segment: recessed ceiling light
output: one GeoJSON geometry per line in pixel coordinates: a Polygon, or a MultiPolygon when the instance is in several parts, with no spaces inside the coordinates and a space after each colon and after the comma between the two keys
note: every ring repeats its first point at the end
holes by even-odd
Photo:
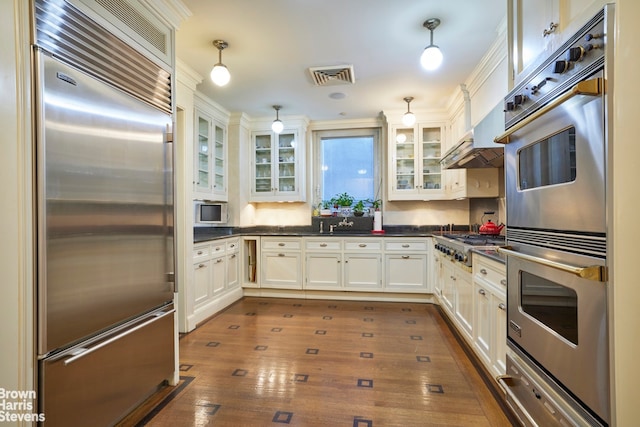
{"type": "Polygon", "coordinates": [[[329,97],[333,99],[342,99],[346,97],[346,96],[344,93],[340,92],[334,92],[330,94],[329,93],[329,97]]]}

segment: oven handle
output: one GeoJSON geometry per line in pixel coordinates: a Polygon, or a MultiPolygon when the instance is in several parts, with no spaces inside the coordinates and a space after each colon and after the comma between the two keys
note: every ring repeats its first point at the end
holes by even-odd
{"type": "Polygon", "coordinates": [[[550,267],[579,276],[584,279],[602,282],[607,281],[607,271],[606,267],[597,265],[582,267],[570,265],[526,254],[513,250],[511,246],[504,246],[497,249],[498,252],[510,256],[550,267]]]}
{"type": "Polygon", "coordinates": [[[494,141],[501,144],[507,144],[511,142],[510,137],[511,135],[522,128],[576,95],[585,95],[596,96],[602,94],[604,86],[604,79],[600,77],[594,79],[582,81],[576,84],[573,88],[546,105],[510,128],[501,135],[496,137],[494,141]]]}

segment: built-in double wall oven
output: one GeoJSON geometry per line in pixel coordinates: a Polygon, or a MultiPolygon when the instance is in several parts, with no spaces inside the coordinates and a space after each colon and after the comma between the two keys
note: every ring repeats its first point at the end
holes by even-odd
{"type": "Polygon", "coordinates": [[[506,247],[499,250],[507,256],[507,333],[510,352],[507,359],[507,374],[498,379],[507,394],[507,401],[524,425],[539,426],[566,425],[610,425],[610,377],[607,296],[609,283],[607,275],[607,178],[608,148],[612,142],[607,119],[612,71],[610,67],[613,30],[613,6],[607,6],[585,25],[505,98],[506,132],[495,139],[505,144],[505,166],[507,209],[506,247]]]}

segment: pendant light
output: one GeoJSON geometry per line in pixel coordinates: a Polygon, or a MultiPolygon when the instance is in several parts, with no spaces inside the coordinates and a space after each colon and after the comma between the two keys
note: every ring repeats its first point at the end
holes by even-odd
{"type": "Polygon", "coordinates": [[[430,30],[430,44],[426,47],[421,56],[420,61],[423,68],[430,71],[437,69],[441,65],[443,58],[442,52],[441,52],[439,47],[433,44],[433,30],[440,25],[440,19],[435,18],[431,18],[426,20],[423,24],[424,27],[430,30]]]}
{"type": "Polygon", "coordinates": [[[279,118],[279,111],[282,107],[279,105],[274,105],[273,107],[276,111],[276,118],[273,122],[271,127],[273,132],[277,134],[281,133],[282,132],[284,127],[283,123],[279,118]]]}
{"type": "Polygon", "coordinates": [[[210,77],[214,84],[221,86],[225,86],[230,80],[230,74],[228,69],[222,62],[222,50],[228,47],[228,43],[223,40],[214,40],[213,45],[218,49],[219,55],[218,63],[216,63],[210,73],[210,77]]]}
{"type": "Polygon", "coordinates": [[[412,126],[414,125],[416,121],[416,117],[415,116],[410,110],[410,102],[415,98],[411,97],[405,97],[404,100],[407,104],[407,112],[403,115],[402,120],[403,125],[408,126],[406,127],[412,126]]]}

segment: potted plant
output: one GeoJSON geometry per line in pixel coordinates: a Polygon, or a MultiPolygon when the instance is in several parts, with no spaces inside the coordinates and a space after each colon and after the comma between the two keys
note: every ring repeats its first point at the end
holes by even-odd
{"type": "Polygon", "coordinates": [[[353,207],[353,211],[355,216],[358,217],[360,217],[364,215],[364,208],[365,210],[364,202],[363,200],[359,200],[353,207]]]}
{"type": "Polygon", "coordinates": [[[381,202],[381,200],[379,199],[371,200],[373,199],[369,199],[368,198],[367,203],[369,203],[371,207],[370,210],[370,215],[373,216],[373,213],[380,210],[381,202]]]}
{"type": "Polygon", "coordinates": [[[351,207],[354,201],[354,197],[345,192],[338,194],[334,197],[334,201],[340,211],[341,215],[344,217],[348,217],[351,211],[351,207]]]}
{"type": "Polygon", "coordinates": [[[331,207],[333,203],[332,200],[323,200],[322,203],[322,207],[320,211],[320,215],[324,217],[327,217],[332,215],[331,207]]]}

